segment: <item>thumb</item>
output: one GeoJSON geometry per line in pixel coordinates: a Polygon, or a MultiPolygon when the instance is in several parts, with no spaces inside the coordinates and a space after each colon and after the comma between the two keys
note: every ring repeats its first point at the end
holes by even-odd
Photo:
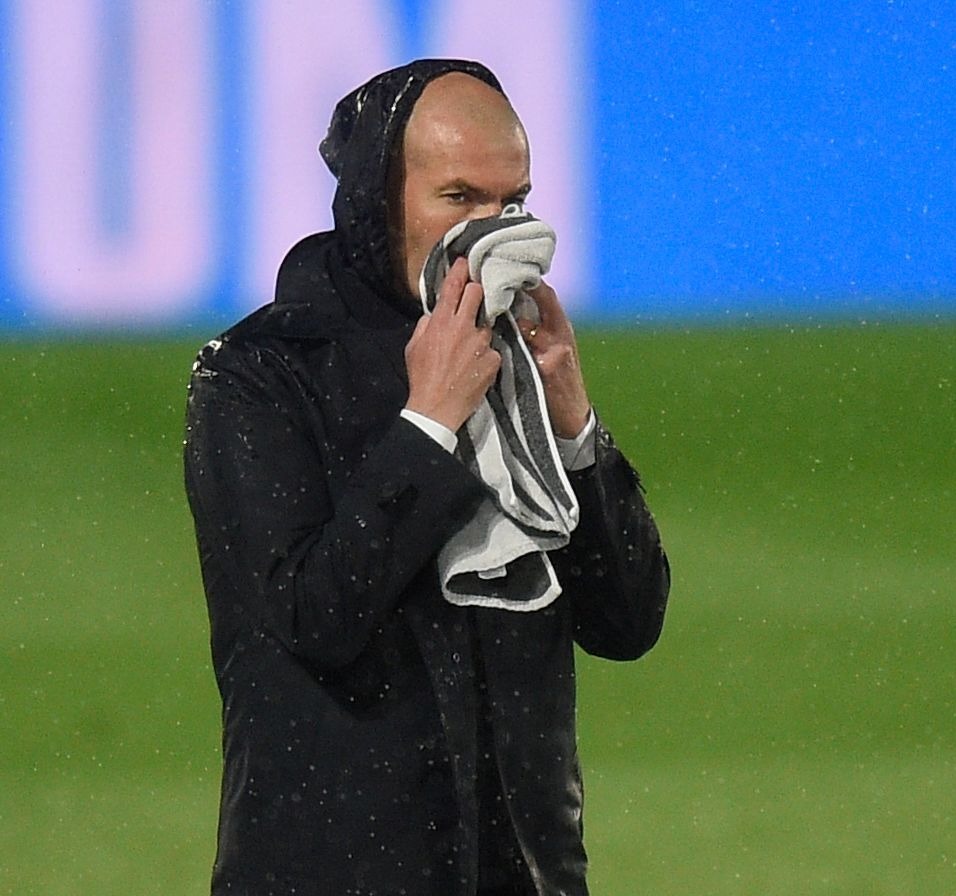
{"type": "Polygon", "coordinates": [[[426,331],[431,320],[431,316],[423,314],[416,323],[412,333],[406,345],[406,353],[408,348],[419,341],[426,331]]]}

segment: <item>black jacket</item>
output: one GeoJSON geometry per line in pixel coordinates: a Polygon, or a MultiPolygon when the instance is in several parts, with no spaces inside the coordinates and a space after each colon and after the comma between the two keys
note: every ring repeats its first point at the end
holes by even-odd
{"type": "Polygon", "coordinates": [[[190,382],[185,457],[187,491],[195,521],[211,625],[213,661],[223,702],[224,771],[213,893],[393,896],[471,896],[477,875],[477,676],[486,683],[498,770],[519,845],[538,894],[585,894],[585,857],[581,837],[581,789],[575,742],[573,642],[594,654],[619,659],[637,658],[655,643],[661,628],[668,586],[667,564],[634,472],[600,427],[596,465],[569,476],[581,503],[581,520],[567,549],[551,555],[565,593],[546,610],[528,613],[455,608],[441,597],[434,558],[444,541],[475,508],[483,487],[460,463],[398,414],[408,397],[403,351],[418,315],[413,304],[392,293],[384,215],[388,154],[425,82],[445,71],[462,68],[497,86],[487,71],[466,63],[420,62],[381,77],[341,103],[322,152],[340,178],[335,231],[308,237],[291,250],[280,270],[276,299],[202,349],[190,382]]]}

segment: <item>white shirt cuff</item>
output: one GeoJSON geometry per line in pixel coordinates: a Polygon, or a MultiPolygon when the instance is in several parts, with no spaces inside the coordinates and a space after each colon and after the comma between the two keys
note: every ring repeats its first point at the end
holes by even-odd
{"type": "Polygon", "coordinates": [[[596,459],[596,439],[595,435],[596,423],[596,418],[592,408],[585,426],[574,439],[564,439],[556,435],[555,439],[558,452],[565,470],[571,472],[584,469],[594,464],[596,459]]]}
{"type": "Polygon", "coordinates": [[[450,453],[454,453],[457,446],[457,438],[456,434],[443,425],[417,412],[404,408],[399,415],[416,426],[450,453]]]}

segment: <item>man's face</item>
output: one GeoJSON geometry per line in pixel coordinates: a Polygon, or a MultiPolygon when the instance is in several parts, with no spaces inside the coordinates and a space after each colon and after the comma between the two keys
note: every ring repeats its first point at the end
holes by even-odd
{"type": "Polygon", "coordinates": [[[436,79],[425,88],[408,121],[403,144],[403,177],[398,196],[402,200],[394,215],[393,252],[397,250],[401,278],[413,297],[418,295],[418,278],[429,252],[451,227],[461,221],[497,215],[508,202],[523,201],[531,189],[529,152],[524,130],[504,97],[481,81],[459,72],[436,79]]]}

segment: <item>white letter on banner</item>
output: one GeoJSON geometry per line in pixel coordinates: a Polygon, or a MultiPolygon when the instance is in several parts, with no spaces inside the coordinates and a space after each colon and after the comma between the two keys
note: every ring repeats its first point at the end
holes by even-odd
{"type": "Polygon", "coordinates": [[[594,224],[587,198],[591,191],[591,161],[588,156],[587,52],[581,37],[586,11],[578,0],[528,0],[519,4],[513,0],[435,0],[429,44],[437,55],[479,60],[489,67],[498,77],[527,130],[532,150],[532,192],[528,209],[555,227],[559,241],[550,277],[565,306],[581,308],[587,301],[594,278],[588,272],[594,224]]]}
{"type": "Polygon", "coordinates": [[[96,159],[104,101],[102,80],[104,5],[96,0],[72,0],[62,3],[36,3],[23,0],[13,18],[21,25],[23,69],[18,82],[17,195],[18,235],[15,260],[26,289],[42,314],[73,321],[130,321],[168,318],[197,296],[213,273],[213,226],[209,3],[198,0],[176,0],[128,4],[132,70],[124,73],[130,95],[128,205],[121,232],[106,233],[97,173],[105,160],[96,159]]]}
{"type": "Polygon", "coordinates": [[[255,3],[250,6],[249,34],[253,46],[249,78],[252,110],[250,117],[251,163],[247,268],[241,301],[250,309],[272,300],[278,266],[291,245],[307,234],[331,227],[331,204],[335,182],[317,151],[338,100],[377,73],[398,63],[392,37],[397,32],[390,3],[356,0],[345,3],[318,3],[313,0],[287,0],[281,3],[255,3]]]}

